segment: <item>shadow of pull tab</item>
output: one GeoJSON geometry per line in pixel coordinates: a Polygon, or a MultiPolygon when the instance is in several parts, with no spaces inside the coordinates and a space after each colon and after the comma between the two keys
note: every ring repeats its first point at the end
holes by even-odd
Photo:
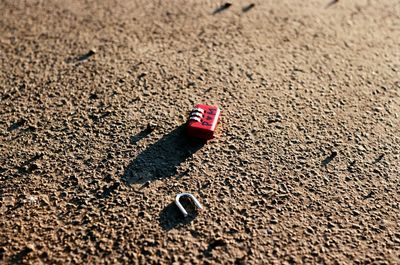
{"type": "Polygon", "coordinates": [[[187,197],[191,198],[191,199],[197,208],[201,209],[199,210],[203,209],[202,205],[199,202],[192,194],[188,193],[181,193],[176,196],[175,203],[184,216],[185,217],[189,216],[187,212],[179,201],[181,197],[187,197]]]}

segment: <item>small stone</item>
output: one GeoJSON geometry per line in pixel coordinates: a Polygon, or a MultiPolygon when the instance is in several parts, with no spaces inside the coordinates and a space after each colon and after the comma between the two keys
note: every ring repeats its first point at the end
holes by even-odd
{"type": "Polygon", "coordinates": [[[244,12],[247,12],[252,9],[255,5],[256,4],[252,3],[242,8],[243,13],[244,12]]]}
{"type": "Polygon", "coordinates": [[[0,258],[1,260],[3,256],[6,252],[6,249],[4,247],[0,247],[0,258]]]}
{"type": "Polygon", "coordinates": [[[151,220],[152,218],[148,213],[144,211],[140,211],[138,215],[140,217],[144,219],[151,220]]]}
{"type": "Polygon", "coordinates": [[[144,72],[140,74],[139,74],[137,78],[140,79],[146,76],[147,74],[148,73],[144,72]]]}
{"type": "Polygon", "coordinates": [[[306,233],[309,234],[314,234],[314,232],[315,232],[313,228],[309,226],[309,227],[306,228],[306,233]]]}
{"type": "Polygon", "coordinates": [[[88,55],[90,56],[96,54],[97,50],[96,52],[96,49],[93,48],[89,50],[88,55]]]}
{"type": "Polygon", "coordinates": [[[50,204],[49,200],[47,196],[43,196],[41,199],[42,202],[47,206],[51,205],[50,204]]]}
{"type": "Polygon", "coordinates": [[[35,250],[35,248],[34,244],[27,244],[25,248],[25,251],[28,253],[35,250]]]}
{"type": "Polygon", "coordinates": [[[353,210],[352,213],[354,216],[359,216],[361,213],[357,210],[353,210]]]}
{"type": "Polygon", "coordinates": [[[338,151],[336,150],[332,150],[330,157],[333,158],[337,156],[338,155],[338,151]]]}
{"type": "Polygon", "coordinates": [[[147,181],[144,183],[143,184],[141,187],[141,188],[145,188],[150,186],[151,182],[149,179],[148,181],[147,181]]]}
{"type": "Polygon", "coordinates": [[[153,122],[150,122],[147,124],[146,131],[151,132],[155,130],[158,126],[157,124],[153,122]]]}

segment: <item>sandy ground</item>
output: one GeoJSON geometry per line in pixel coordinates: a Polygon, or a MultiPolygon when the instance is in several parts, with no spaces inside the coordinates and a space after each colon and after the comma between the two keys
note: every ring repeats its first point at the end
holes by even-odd
{"type": "Polygon", "coordinates": [[[340,1],[327,7],[330,1],[312,0],[233,1],[229,8],[213,12],[224,2],[200,0],[148,1],[23,1],[1,0],[0,9],[0,263],[5,264],[102,264],[150,264],[154,263],[201,264],[399,264],[400,256],[400,68],[400,3],[395,0],[370,0],[340,1]],[[197,103],[218,104],[223,111],[217,138],[204,144],[187,138],[184,126],[188,112],[197,103]],[[204,206],[204,211],[184,219],[173,203],[176,193],[192,192],[204,206]],[[149,123],[157,124],[154,129],[146,129],[149,123]],[[244,8],[253,2],[254,8],[244,8]]]}

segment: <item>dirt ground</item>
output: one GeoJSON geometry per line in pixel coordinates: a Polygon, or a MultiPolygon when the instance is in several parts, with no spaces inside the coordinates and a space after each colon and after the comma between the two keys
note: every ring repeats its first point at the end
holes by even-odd
{"type": "Polygon", "coordinates": [[[235,1],[229,6],[220,1],[193,0],[151,1],[141,0],[79,1],[1,0],[0,8],[0,264],[118,264],[400,264],[400,2],[395,0],[311,1],[276,0],[235,1]],[[216,139],[204,143],[187,138],[184,126],[188,113],[196,103],[218,104],[223,112],[216,139]],[[173,203],[175,196],[182,191],[194,194],[204,208],[185,219],[173,203]]]}

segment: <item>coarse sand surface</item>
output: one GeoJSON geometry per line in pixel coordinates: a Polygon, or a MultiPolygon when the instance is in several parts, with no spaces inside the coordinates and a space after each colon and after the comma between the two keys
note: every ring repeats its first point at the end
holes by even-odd
{"type": "Polygon", "coordinates": [[[0,0],[0,264],[400,264],[400,2],[396,0],[306,0],[233,1],[189,0],[152,1],[146,0],[81,1],[71,0],[0,0]],[[220,106],[222,113],[215,139],[205,142],[188,138],[184,131],[189,111],[198,103],[220,106]],[[192,193],[204,207],[198,212],[189,200],[182,200],[190,215],[185,219],[174,203],[175,196],[183,192],[192,193]]]}

